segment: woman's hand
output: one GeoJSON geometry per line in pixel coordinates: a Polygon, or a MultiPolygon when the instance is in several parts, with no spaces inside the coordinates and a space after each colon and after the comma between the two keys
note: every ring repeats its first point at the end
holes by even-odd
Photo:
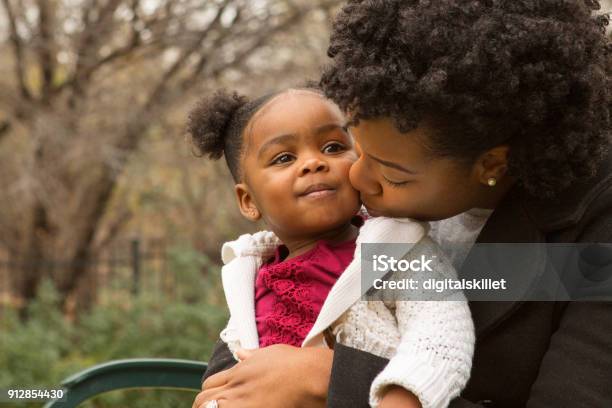
{"type": "Polygon", "coordinates": [[[192,408],[204,408],[208,401],[217,400],[219,408],[274,408],[325,407],[333,357],[333,350],[315,347],[300,348],[282,344],[278,344],[255,350],[242,350],[237,353],[241,361],[233,367],[208,378],[202,386],[203,391],[197,395],[192,408]]]}

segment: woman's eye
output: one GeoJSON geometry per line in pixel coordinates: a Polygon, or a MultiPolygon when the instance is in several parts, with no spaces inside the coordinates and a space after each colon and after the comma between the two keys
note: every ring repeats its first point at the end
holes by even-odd
{"type": "Polygon", "coordinates": [[[336,153],[345,150],[345,148],[342,144],[338,143],[330,143],[323,148],[323,152],[326,153],[336,153]]]}
{"type": "Polygon", "coordinates": [[[386,184],[392,187],[400,187],[404,186],[410,182],[407,181],[397,182],[390,180],[383,176],[383,178],[386,184]]]}
{"type": "Polygon", "coordinates": [[[290,162],[293,160],[293,156],[289,154],[282,154],[278,156],[270,163],[273,164],[285,164],[290,162]]]}

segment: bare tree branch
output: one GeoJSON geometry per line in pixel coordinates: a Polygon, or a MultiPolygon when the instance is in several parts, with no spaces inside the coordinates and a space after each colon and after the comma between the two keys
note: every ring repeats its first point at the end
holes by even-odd
{"type": "Polygon", "coordinates": [[[11,128],[11,122],[7,120],[3,120],[1,121],[0,122],[0,141],[2,140],[5,135],[7,135],[11,128]]]}
{"type": "Polygon", "coordinates": [[[53,78],[55,70],[55,58],[54,53],[55,47],[53,34],[54,20],[54,7],[50,4],[49,0],[38,0],[37,3],[39,11],[38,28],[39,37],[37,47],[38,59],[42,77],[41,98],[43,102],[48,103],[48,99],[53,82],[53,78]]]}
{"type": "Polygon", "coordinates": [[[163,75],[159,82],[150,96],[145,106],[145,110],[149,110],[156,102],[164,91],[166,86],[170,79],[176,75],[179,70],[183,67],[191,56],[197,51],[201,44],[207,36],[211,32],[220,25],[221,17],[229,4],[230,4],[230,0],[224,0],[217,9],[213,21],[204,29],[200,32],[195,41],[185,50],[183,52],[172,65],[163,75]]]}
{"type": "Polygon", "coordinates": [[[4,222],[0,218],[0,244],[10,252],[13,253],[18,253],[19,251],[17,244],[20,240],[20,235],[18,230],[14,226],[4,222]]]}
{"type": "MultiPolygon", "coordinates": [[[[84,85],[92,71],[92,67],[98,65],[96,56],[100,45],[106,40],[108,35],[112,32],[112,22],[113,15],[121,3],[121,0],[110,0],[98,9],[98,2],[94,1],[90,1],[84,6],[83,13],[83,20],[84,28],[77,50],[77,60],[75,69],[72,80],[68,81],[76,94],[80,94],[84,85]]],[[[98,68],[93,68],[94,71],[98,68]]]]}
{"type": "MultiPolygon", "coordinates": [[[[235,66],[241,63],[261,47],[269,42],[275,34],[288,28],[295,24],[305,16],[306,12],[298,9],[295,9],[291,15],[285,19],[285,21],[260,33],[255,39],[243,46],[241,51],[238,51],[234,57],[229,61],[212,68],[208,73],[211,77],[216,77],[222,72],[232,66],[235,66]]],[[[205,70],[201,69],[195,70],[192,75],[183,81],[180,86],[181,89],[186,89],[189,83],[192,83],[199,78],[205,70]]]]}
{"type": "MultiPolygon", "coordinates": [[[[203,50],[199,59],[192,72],[193,72],[190,77],[193,78],[197,77],[205,68],[209,62],[209,53],[203,50]]],[[[227,28],[220,33],[215,40],[210,46],[208,52],[214,50],[217,48],[227,39],[231,32],[229,28],[227,28]]],[[[242,20],[242,13],[239,9],[232,25],[240,24],[242,20]]]]}
{"type": "Polygon", "coordinates": [[[103,236],[97,237],[92,245],[92,254],[98,254],[101,250],[107,246],[116,238],[127,223],[133,216],[133,212],[128,209],[123,209],[108,225],[103,236]]]}
{"type": "Polygon", "coordinates": [[[20,94],[24,99],[29,100],[33,98],[25,82],[24,75],[26,70],[23,53],[22,42],[17,30],[17,25],[15,16],[9,0],[1,0],[5,9],[9,23],[10,35],[10,39],[13,49],[15,60],[15,74],[20,94]]]}

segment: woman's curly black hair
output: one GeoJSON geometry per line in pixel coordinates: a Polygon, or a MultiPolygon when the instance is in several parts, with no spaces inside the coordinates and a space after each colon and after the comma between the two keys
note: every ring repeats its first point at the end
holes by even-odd
{"type": "Polygon", "coordinates": [[[401,132],[413,130],[427,116],[437,118],[435,134],[429,144],[432,153],[471,160],[488,149],[501,144],[510,145],[509,170],[533,195],[553,195],[577,180],[594,174],[610,143],[610,84],[607,73],[610,64],[609,41],[605,35],[608,16],[595,16],[593,11],[600,8],[597,0],[353,0],[344,6],[335,20],[328,54],[334,61],[323,72],[321,84],[327,96],[354,115],[355,120],[389,116],[401,132]]]}

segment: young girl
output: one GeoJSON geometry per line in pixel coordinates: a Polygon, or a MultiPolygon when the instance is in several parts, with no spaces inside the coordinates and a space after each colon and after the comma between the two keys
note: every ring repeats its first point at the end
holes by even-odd
{"type": "MultiPolygon", "coordinates": [[[[346,120],[338,108],[314,89],[291,89],[250,101],[236,94],[219,93],[202,101],[190,115],[189,131],[201,152],[213,158],[224,156],[235,182],[236,197],[241,213],[252,221],[263,219],[271,230],[243,236],[223,246],[223,284],[231,318],[221,337],[233,353],[239,348],[251,349],[281,343],[297,346],[333,346],[335,341],[390,359],[389,363],[371,385],[371,406],[392,406],[392,401],[406,407],[445,407],[464,387],[469,376],[474,338],[469,309],[461,292],[445,293],[445,299],[458,301],[361,302],[360,244],[366,242],[405,243],[407,252],[426,254],[433,262],[431,275],[454,277],[454,269],[427,235],[427,226],[409,219],[373,218],[364,221],[356,216],[360,208],[360,198],[349,182],[349,169],[357,158],[350,135],[346,131],[346,120]]],[[[194,406],[217,406],[216,398],[194,402],[194,406]]]]}

